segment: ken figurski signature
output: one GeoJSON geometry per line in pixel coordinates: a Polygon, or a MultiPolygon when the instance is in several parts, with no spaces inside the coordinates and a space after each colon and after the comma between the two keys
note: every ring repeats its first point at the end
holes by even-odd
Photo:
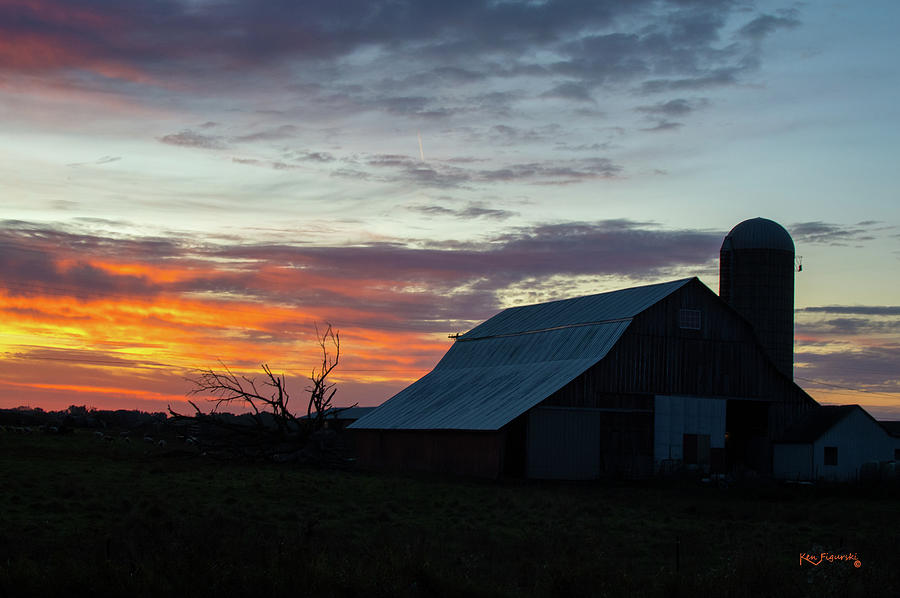
{"type": "Polygon", "coordinates": [[[823,562],[846,561],[852,561],[855,567],[859,568],[862,565],[856,553],[836,554],[828,552],[824,552],[815,555],[801,552],[800,555],[800,565],[802,566],[805,561],[813,566],[817,566],[823,562]]]}

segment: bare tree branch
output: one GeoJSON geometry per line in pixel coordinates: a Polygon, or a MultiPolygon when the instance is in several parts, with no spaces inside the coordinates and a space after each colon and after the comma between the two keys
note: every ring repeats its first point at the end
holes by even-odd
{"type": "MultiPolygon", "coordinates": [[[[325,427],[325,418],[331,408],[337,389],[336,384],[328,378],[340,362],[340,334],[328,322],[326,329],[320,332],[319,327],[315,327],[317,342],[321,350],[321,365],[312,369],[309,386],[305,389],[309,394],[306,417],[299,418],[289,410],[290,398],[284,375],[274,373],[268,364],[260,364],[265,376],[258,385],[256,379],[234,373],[220,360],[221,370],[203,369],[187,380],[195,386],[189,391],[189,395],[213,395],[206,400],[214,404],[212,410],[207,415],[192,401],[188,401],[195,411],[194,415],[186,415],[175,412],[169,405],[169,414],[177,420],[209,424],[246,436],[249,431],[261,438],[272,436],[270,444],[283,443],[291,439],[299,442],[325,427]],[[228,406],[248,411],[255,424],[250,428],[224,420],[222,410],[228,406]],[[268,426],[266,420],[270,416],[275,430],[268,426]]],[[[253,450],[258,454],[264,449],[254,445],[253,450]]],[[[240,446],[247,448],[246,442],[240,446]]]]}
{"type": "Polygon", "coordinates": [[[327,329],[321,334],[316,324],[316,330],[317,340],[322,352],[322,361],[319,369],[314,368],[310,375],[311,386],[305,388],[310,394],[307,410],[307,417],[312,418],[315,412],[315,429],[321,429],[324,425],[324,419],[327,411],[331,406],[331,402],[336,390],[336,384],[328,381],[329,374],[338,366],[340,358],[340,335],[338,331],[334,331],[331,324],[327,322],[327,329]]]}

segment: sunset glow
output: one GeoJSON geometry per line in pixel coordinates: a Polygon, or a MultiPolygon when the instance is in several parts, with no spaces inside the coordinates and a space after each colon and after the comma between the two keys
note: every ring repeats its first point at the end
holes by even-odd
{"type": "Polygon", "coordinates": [[[341,332],[338,404],[376,405],[430,370],[452,343],[447,335],[465,331],[505,307],[693,276],[718,292],[718,249],[729,228],[759,215],[782,223],[792,235],[804,267],[796,276],[795,377],[819,402],[860,403],[878,417],[900,419],[900,177],[894,164],[900,143],[894,3],[876,2],[864,8],[769,1],[716,4],[651,0],[624,3],[528,2],[281,4],[264,9],[255,2],[145,2],[14,0],[0,13],[0,407],[81,405],[163,411],[167,404],[183,408],[192,370],[223,364],[250,376],[264,363],[287,375],[294,396],[302,396],[308,374],[321,358],[314,328],[330,322],[341,332]]]}

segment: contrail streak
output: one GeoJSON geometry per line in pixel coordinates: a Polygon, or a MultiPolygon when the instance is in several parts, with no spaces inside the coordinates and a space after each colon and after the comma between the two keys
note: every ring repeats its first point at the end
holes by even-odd
{"type": "Polygon", "coordinates": [[[423,146],[421,134],[419,130],[417,130],[417,134],[420,153],[420,158],[423,163],[425,159],[424,156],[423,146]]]}

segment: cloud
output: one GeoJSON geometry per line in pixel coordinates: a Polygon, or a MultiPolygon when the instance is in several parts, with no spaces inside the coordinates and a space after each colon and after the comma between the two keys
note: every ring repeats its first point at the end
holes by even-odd
{"type": "Polygon", "coordinates": [[[755,40],[760,40],[766,36],[780,29],[790,29],[798,27],[801,24],[797,17],[798,13],[795,9],[785,11],[779,16],[765,14],[757,17],[742,27],[738,33],[743,37],[755,40]]]}
{"type": "Polygon", "coordinates": [[[834,246],[840,246],[857,245],[863,242],[872,240],[876,238],[876,233],[892,229],[895,227],[880,225],[875,222],[862,222],[856,225],[845,225],[829,223],[818,221],[812,221],[792,224],[788,228],[795,243],[823,244],[834,246]]]}
{"type": "Polygon", "coordinates": [[[572,100],[579,102],[596,103],[589,87],[583,83],[571,82],[566,82],[555,86],[549,90],[541,94],[541,97],[550,98],[560,98],[572,100]]]}
{"type": "Polygon", "coordinates": [[[474,143],[482,143],[486,142],[492,145],[504,145],[509,146],[530,143],[537,143],[561,137],[565,135],[561,126],[555,123],[550,123],[536,127],[519,127],[506,124],[500,124],[492,126],[486,131],[473,131],[469,133],[469,139],[474,143]]]}
{"type": "Polygon", "coordinates": [[[160,138],[159,141],[166,144],[184,147],[190,147],[204,149],[211,149],[215,150],[226,149],[228,146],[223,138],[219,136],[211,136],[198,133],[188,130],[186,130],[179,133],[166,135],[160,138]]]}
{"type": "MultiPolygon", "coordinates": [[[[6,257],[0,266],[0,286],[13,295],[36,296],[57,293],[90,301],[108,296],[150,299],[159,296],[255,298],[265,304],[292,305],[308,310],[337,310],[348,313],[346,320],[377,327],[380,320],[409,329],[440,329],[452,321],[485,317],[499,306],[499,292],[524,281],[570,276],[624,276],[640,280],[675,277],[676,271],[707,266],[715,257],[721,234],[701,231],[665,231],[652,224],[623,220],[547,224],[515,228],[481,241],[443,243],[413,239],[346,246],[272,245],[231,242],[198,244],[187,238],[109,238],[67,229],[8,222],[0,223],[0,244],[6,257]]],[[[447,215],[457,218],[488,218],[500,221],[507,217],[506,211],[479,204],[469,204],[447,215]]],[[[429,213],[443,214],[439,208],[425,209],[429,213]]]]}
{"type": "Polygon", "coordinates": [[[652,79],[642,82],[639,89],[643,94],[652,94],[673,91],[694,91],[736,84],[738,82],[740,73],[747,68],[726,67],[713,70],[707,74],[700,76],[681,78],[659,79],[652,79]]]}
{"type": "Polygon", "coordinates": [[[500,221],[502,221],[518,214],[512,211],[488,207],[481,203],[472,202],[462,209],[453,209],[437,205],[419,205],[410,207],[409,210],[433,216],[450,217],[465,220],[482,218],[500,221]]]}
{"type": "Polygon", "coordinates": [[[900,306],[863,306],[859,305],[849,306],[831,305],[833,306],[816,306],[801,308],[797,312],[839,314],[854,315],[887,316],[900,316],[900,306]]]}
{"type": "Polygon", "coordinates": [[[900,334],[900,320],[886,320],[872,318],[850,317],[830,318],[812,322],[802,321],[796,323],[795,330],[799,333],[816,337],[853,336],[887,334],[900,334]]]}
{"type": "Polygon", "coordinates": [[[94,161],[90,162],[84,162],[70,163],[66,166],[73,167],[79,167],[97,165],[102,165],[112,163],[123,159],[119,156],[110,156],[106,155],[108,156],[103,156],[94,161]]]}
{"type": "MultiPolygon", "coordinates": [[[[900,372],[900,345],[887,343],[883,345],[860,347],[855,346],[826,353],[801,351],[795,352],[795,377],[824,382],[826,387],[836,385],[852,390],[862,391],[900,393],[900,378],[897,373],[900,372]]],[[[856,401],[861,402],[867,398],[863,392],[858,392],[856,401]]]]}
{"type": "Polygon", "coordinates": [[[299,150],[295,150],[288,153],[284,156],[288,159],[304,162],[327,163],[333,162],[337,159],[332,153],[321,151],[299,150]]]}
{"type": "Polygon", "coordinates": [[[565,185],[590,180],[616,177],[621,173],[622,167],[607,158],[588,158],[505,164],[492,168],[470,166],[479,162],[471,160],[431,160],[425,161],[402,154],[373,154],[356,156],[346,160],[346,166],[333,172],[334,176],[394,183],[405,183],[438,188],[453,188],[468,187],[478,184],[494,184],[514,182],[533,185],[565,185]]]}
{"type": "Polygon", "coordinates": [[[299,131],[298,127],[288,124],[235,137],[233,141],[240,142],[250,142],[264,140],[279,140],[293,137],[297,135],[299,131]]]}
{"type": "Polygon", "coordinates": [[[646,113],[653,115],[660,115],[666,117],[681,117],[689,114],[708,105],[710,100],[703,98],[691,100],[683,98],[679,98],[651,105],[643,105],[635,108],[636,111],[646,113]]]}
{"type": "Polygon", "coordinates": [[[654,132],[658,132],[675,130],[680,128],[684,126],[683,123],[669,121],[660,121],[652,127],[642,129],[643,131],[654,132]]]}
{"type": "MultiPolygon", "coordinates": [[[[635,0],[631,2],[502,2],[475,0],[450,6],[432,2],[391,2],[387,0],[352,0],[338,3],[272,2],[263,7],[251,0],[222,3],[190,2],[123,3],[110,0],[38,0],[18,5],[15,11],[0,19],[0,73],[63,79],[73,85],[123,93],[138,100],[167,106],[186,89],[188,96],[214,98],[223,92],[250,89],[280,94],[288,88],[308,101],[327,102],[329,109],[355,113],[376,110],[401,118],[449,119],[473,110],[512,115],[514,102],[541,94],[578,105],[592,102],[601,87],[628,86],[650,93],[737,84],[760,65],[762,39],[774,31],[800,25],[797,11],[748,16],[752,3],[635,0]]],[[[209,147],[184,132],[170,137],[178,145],[209,147]]],[[[247,134],[271,138],[286,133],[266,130],[247,134]]],[[[198,128],[212,128],[210,120],[198,128]]]]}

